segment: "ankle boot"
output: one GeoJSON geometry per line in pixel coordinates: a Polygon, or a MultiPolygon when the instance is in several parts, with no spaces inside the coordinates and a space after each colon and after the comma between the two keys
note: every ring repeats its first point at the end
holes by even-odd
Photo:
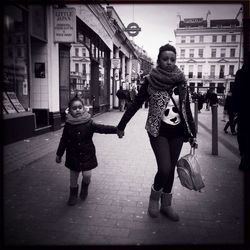
{"type": "Polygon", "coordinates": [[[88,194],[88,189],[89,183],[84,183],[86,182],[82,181],[80,194],[80,198],[81,200],[85,200],[87,198],[88,194]]]}
{"type": "Polygon", "coordinates": [[[148,212],[150,216],[154,218],[158,216],[159,214],[160,209],[159,206],[159,201],[161,196],[162,190],[162,189],[158,191],[154,190],[153,186],[152,184],[151,191],[151,192],[149,200],[148,212]]]}
{"type": "Polygon", "coordinates": [[[70,195],[67,203],[71,206],[76,205],[77,201],[78,193],[78,186],[76,187],[70,187],[70,195]]]}
{"type": "Polygon", "coordinates": [[[172,193],[165,193],[163,192],[161,196],[161,206],[160,211],[170,219],[173,221],[179,221],[179,215],[175,212],[171,206],[172,200],[172,193]]]}

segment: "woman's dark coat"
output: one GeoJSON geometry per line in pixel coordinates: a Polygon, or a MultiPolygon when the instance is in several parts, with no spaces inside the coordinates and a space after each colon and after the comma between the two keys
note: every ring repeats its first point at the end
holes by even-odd
{"type": "Polygon", "coordinates": [[[75,125],[70,124],[66,122],[59,145],[57,151],[57,155],[61,157],[66,149],[66,157],[65,166],[70,169],[78,172],[83,171],[87,171],[97,167],[98,164],[96,156],[96,152],[94,144],[92,138],[94,133],[111,134],[116,134],[117,130],[115,126],[111,126],[99,124],[94,123],[92,119],[87,122],[87,123],[75,125]]]}
{"type": "MultiPolygon", "coordinates": [[[[197,137],[196,136],[196,129],[190,107],[189,95],[187,91],[187,88],[182,85],[178,85],[180,100],[180,107],[182,107],[180,110],[180,115],[184,123],[184,141],[187,142],[189,138],[197,137]],[[181,105],[184,104],[186,105],[181,105]]],[[[120,122],[117,126],[119,130],[124,130],[127,124],[133,116],[136,113],[143,103],[149,99],[148,84],[149,84],[146,78],[136,97],[129,109],[127,109],[120,122]]],[[[148,114],[153,116],[155,120],[160,118],[161,117],[157,117],[153,115],[155,114],[148,114]]],[[[157,124],[157,122],[152,122],[152,124],[157,124]]]]}

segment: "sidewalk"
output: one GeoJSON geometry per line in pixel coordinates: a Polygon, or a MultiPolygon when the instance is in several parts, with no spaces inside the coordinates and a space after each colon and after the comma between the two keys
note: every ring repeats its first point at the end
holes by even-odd
{"type": "MultiPolygon", "coordinates": [[[[197,244],[242,244],[244,240],[243,187],[243,175],[238,169],[239,158],[236,151],[237,147],[236,137],[224,134],[223,130],[219,130],[219,156],[211,156],[211,111],[202,111],[199,115],[199,125],[197,158],[200,163],[206,186],[202,193],[190,191],[181,186],[177,176],[173,187],[174,198],[173,205],[179,213],[181,218],[179,222],[171,222],[162,215],[156,219],[150,218],[147,214],[147,208],[150,189],[156,169],[156,163],[144,127],[148,110],[140,109],[127,126],[124,139],[118,139],[116,135],[107,135],[95,134],[94,138],[99,166],[94,170],[88,198],[85,202],[80,202],[74,207],[68,207],[65,203],[68,197],[68,171],[62,164],[55,164],[55,154],[62,130],[45,134],[9,145],[4,148],[4,190],[5,244],[10,245],[134,245],[197,244]]],[[[93,118],[96,122],[116,125],[122,116],[120,111],[112,111],[93,118]]],[[[189,145],[185,143],[181,155],[186,154],[189,150],[189,145]]],[[[221,122],[220,111],[218,121],[221,122]]]]}

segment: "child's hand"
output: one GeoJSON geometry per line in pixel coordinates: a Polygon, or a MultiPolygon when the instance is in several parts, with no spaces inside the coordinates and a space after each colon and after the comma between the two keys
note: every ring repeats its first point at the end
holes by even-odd
{"type": "Polygon", "coordinates": [[[117,134],[119,138],[122,138],[124,135],[124,131],[122,130],[117,129],[117,134]]]}
{"type": "Polygon", "coordinates": [[[62,157],[57,155],[56,158],[56,163],[61,163],[62,160],[61,159],[62,157]]]}

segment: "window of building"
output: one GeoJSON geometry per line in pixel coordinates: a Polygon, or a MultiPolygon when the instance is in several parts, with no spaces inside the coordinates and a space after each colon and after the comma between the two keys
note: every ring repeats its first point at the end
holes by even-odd
{"type": "Polygon", "coordinates": [[[219,78],[224,78],[225,65],[220,65],[220,69],[219,78]]]}
{"type": "Polygon", "coordinates": [[[224,83],[218,83],[217,88],[217,93],[222,94],[224,93],[224,88],[225,90],[224,83]]]}
{"type": "Polygon", "coordinates": [[[188,76],[189,78],[193,78],[193,65],[189,65],[189,71],[188,76]]]}
{"type": "Polygon", "coordinates": [[[202,58],[203,58],[203,52],[204,50],[203,49],[199,49],[198,52],[199,57],[202,58]]]}
{"type": "Polygon", "coordinates": [[[215,65],[211,65],[210,68],[210,77],[215,77],[215,65]]]}
{"type": "Polygon", "coordinates": [[[181,43],[186,43],[186,37],[185,36],[181,36],[181,43]]]}
{"type": "Polygon", "coordinates": [[[222,35],[222,42],[226,42],[226,35],[222,35]]]}
{"type": "Polygon", "coordinates": [[[82,72],[85,76],[86,72],[86,64],[82,64],[82,72]]]}
{"type": "Polygon", "coordinates": [[[231,40],[232,42],[236,42],[236,35],[234,34],[232,35],[231,36],[231,40]]]}
{"type": "Polygon", "coordinates": [[[190,49],[189,52],[189,57],[192,58],[194,57],[194,49],[190,49]]]}
{"type": "Polygon", "coordinates": [[[79,64],[77,62],[75,65],[75,72],[79,72],[79,64]]]}
{"type": "Polygon", "coordinates": [[[217,36],[215,35],[212,36],[212,40],[213,44],[215,42],[217,42],[217,36]]]}
{"type": "Polygon", "coordinates": [[[86,57],[86,48],[84,46],[82,49],[82,56],[85,57],[86,57]]]}
{"type": "Polygon", "coordinates": [[[212,49],[211,52],[211,57],[214,58],[216,57],[216,49],[212,49]]]}
{"type": "Polygon", "coordinates": [[[190,36],[190,43],[194,43],[195,41],[195,36],[190,36]]]}
{"type": "Polygon", "coordinates": [[[180,53],[180,57],[183,58],[185,58],[185,49],[181,49],[180,53]]]}
{"type": "Polygon", "coordinates": [[[230,57],[235,57],[235,50],[236,49],[232,48],[230,50],[230,57]]]}
{"type": "Polygon", "coordinates": [[[221,55],[219,56],[223,57],[226,57],[226,49],[225,48],[221,48],[221,55]]]}
{"type": "Polygon", "coordinates": [[[199,42],[202,43],[204,42],[204,37],[205,36],[201,35],[199,37],[199,42]]]}
{"type": "Polygon", "coordinates": [[[79,48],[75,48],[75,56],[78,57],[79,57],[79,48]]]}
{"type": "Polygon", "coordinates": [[[198,65],[198,69],[197,78],[202,78],[202,65],[198,65]]]}
{"type": "Polygon", "coordinates": [[[234,65],[229,65],[229,75],[233,76],[234,74],[234,65]]]}
{"type": "MultiPolygon", "coordinates": [[[[29,84],[28,71],[29,73],[28,67],[29,59],[27,51],[28,51],[28,19],[27,12],[18,7],[14,5],[6,5],[3,9],[3,22],[2,29],[3,27],[2,37],[3,47],[6,49],[2,51],[3,55],[1,59],[3,59],[2,64],[3,77],[2,82],[2,89],[5,93],[9,91],[13,97],[15,95],[23,107],[26,111],[30,106],[29,84]],[[18,34],[18,39],[13,39],[17,36],[18,34]],[[8,38],[12,38],[11,40],[8,38]]],[[[4,105],[4,113],[23,112],[19,105],[15,104],[4,105]]]]}

